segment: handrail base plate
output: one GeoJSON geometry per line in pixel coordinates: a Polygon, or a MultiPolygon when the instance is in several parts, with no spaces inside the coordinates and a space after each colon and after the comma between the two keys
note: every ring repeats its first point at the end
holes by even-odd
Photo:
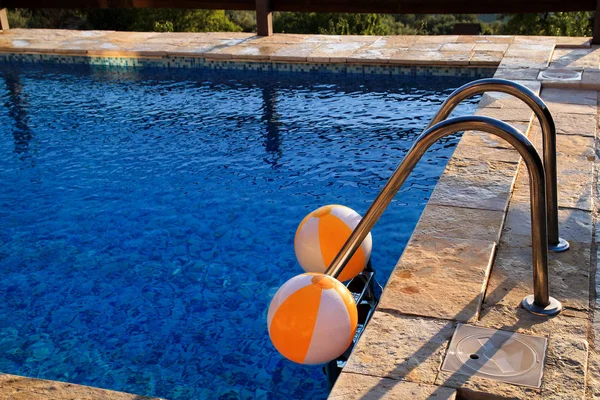
{"type": "Polygon", "coordinates": [[[549,305],[545,307],[539,306],[534,303],[534,295],[529,295],[524,298],[521,304],[523,307],[525,309],[531,313],[541,316],[554,316],[558,314],[562,311],[562,306],[560,302],[556,299],[552,297],[549,297],[550,303],[549,305]]]}
{"type": "Polygon", "coordinates": [[[552,252],[558,253],[563,252],[569,250],[570,246],[569,242],[564,239],[559,237],[559,241],[558,244],[554,245],[549,244],[548,246],[548,250],[552,252]]]}

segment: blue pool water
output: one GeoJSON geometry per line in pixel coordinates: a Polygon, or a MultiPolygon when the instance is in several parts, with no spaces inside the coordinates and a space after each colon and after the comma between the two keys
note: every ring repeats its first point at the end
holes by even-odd
{"type": "MultiPolygon", "coordinates": [[[[0,293],[0,372],[59,380],[174,399],[324,399],[328,388],[321,368],[298,366],[280,357],[268,340],[266,314],[270,299],[283,282],[301,272],[293,254],[293,237],[298,223],[311,210],[329,203],[345,204],[363,213],[445,97],[466,80],[284,74],[148,70],[102,70],[71,66],[55,67],[0,65],[0,293]]],[[[398,259],[457,140],[452,138],[437,144],[421,162],[373,232],[374,253],[371,261],[383,283],[398,259]]],[[[474,111],[474,101],[460,107],[461,115],[474,111]]]]}

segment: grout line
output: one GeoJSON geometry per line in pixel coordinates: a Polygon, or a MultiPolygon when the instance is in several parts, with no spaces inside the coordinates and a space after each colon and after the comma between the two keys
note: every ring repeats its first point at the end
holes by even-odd
{"type": "Polygon", "coordinates": [[[420,318],[428,320],[439,321],[445,321],[451,323],[461,323],[465,324],[469,321],[464,321],[446,318],[444,317],[435,317],[404,312],[391,308],[378,307],[375,312],[381,312],[393,316],[397,316],[413,318],[420,318]]]}
{"type": "MultiPolygon", "coordinates": [[[[502,210],[498,209],[484,208],[472,207],[460,205],[452,205],[439,203],[434,201],[432,203],[431,201],[426,204],[430,204],[433,206],[438,206],[453,207],[467,209],[471,210],[490,211],[500,212],[504,211],[506,214],[506,207],[502,210]]],[[[519,165],[515,163],[511,165],[519,165]]],[[[513,185],[514,187],[514,182],[513,185]]]]}
{"type": "MultiPolygon", "coordinates": [[[[594,214],[594,209],[590,210],[576,207],[562,206],[559,205],[558,208],[560,210],[566,210],[564,211],[571,210],[580,211],[588,213],[594,214]]],[[[592,204],[594,203],[592,198],[592,204]]]]}
{"type": "MultiPolygon", "coordinates": [[[[556,135],[564,137],[575,136],[583,138],[593,139],[596,137],[594,136],[586,135],[578,133],[568,133],[570,134],[563,133],[558,133],[557,131],[556,135]]],[[[576,115],[592,115],[590,114],[573,114],[576,115]]]]}

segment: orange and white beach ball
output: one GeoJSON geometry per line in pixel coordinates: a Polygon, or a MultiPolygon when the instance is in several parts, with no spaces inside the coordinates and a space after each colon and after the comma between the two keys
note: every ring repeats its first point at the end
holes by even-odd
{"type": "Polygon", "coordinates": [[[302,364],[318,364],[330,361],[341,355],[351,345],[357,326],[358,319],[356,303],[351,293],[343,284],[331,276],[315,273],[306,273],[293,277],[279,288],[271,302],[268,312],[268,329],[271,340],[276,349],[285,357],[292,361],[302,364]]]}
{"type": "MultiPolygon", "coordinates": [[[[295,254],[302,268],[307,272],[317,272],[324,273],[362,218],[360,214],[349,208],[341,205],[329,205],[320,208],[307,215],[300,224],[296,232],[294,243],[295,254]]],[[[341,281],[347,281],[358,275],[366,266],[370,258],[372,246],[372,237],[370,232],[337,279],[341,281]]]]}

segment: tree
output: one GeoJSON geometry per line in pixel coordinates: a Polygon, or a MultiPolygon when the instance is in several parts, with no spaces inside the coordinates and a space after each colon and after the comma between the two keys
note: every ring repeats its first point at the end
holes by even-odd
{"type": "Polygon", "coordinates": [[[409,27],[416,31],[415,34],[426,35],[447,35],[452,33],[455,24],[460,23],[478,23],[480,22],[475,14],[436,14],[430,15],[400,14],[394,16],[397,23],[401,23],[405,26],[409,27]]]}
{"type": "Polygon", "coordinates": [[[236,11],[233,10],[229,11],[225,11],[226,16],[228,17],[230,21],[237,25],[241,28],[243,32],[256,32],[256,13],[253,11],[236,11]]]}
{"type": "Polygon", "coordinates": [[[275,32],[287,33],[328,34],[335,34],[342,35],[346,34],[367,35],[383,35],[387,34],[387,28],[383,22],[384,18],[378,14],[361,14],[339,13],[311,13],[287,12],[285,13],[275,13],[273,23],[275,32]]]}
{"type": "Polygon", "coordinates": [[[200,32],[223,31],[241,31],[241,28],[229,19],[223,10],[198,10],[176,9],[109,9],[107,10],[92,10],[88,11],[87,17],[91,25],[96,29],[131,31],[200,32]]]}
{"type": "Polygon", "coordinates": [[[85,12],[75,9],[13,9],[8,12],[9,27],[14,28],[19,28],[36,29],[45,28],[68,29],[90,29],[91,27],[87,21],[85,12]]]}
{"type": "Polygon", "coordinates": [[[553,13],[522,14],[508,15],[502,15],[501,18],[505,21],[500,30],[501,34],[520,35],[566,36],[591,36],[593,31],[594,17],[594,12],[557,12],[553,13]]]}

